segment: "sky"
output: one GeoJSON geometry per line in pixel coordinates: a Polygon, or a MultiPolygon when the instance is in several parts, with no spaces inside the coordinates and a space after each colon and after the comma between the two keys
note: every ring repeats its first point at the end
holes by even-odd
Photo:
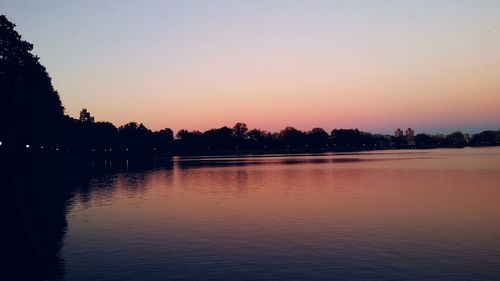
{"type": "Polygon", "coordinates": [[[470,132],[500,128],[500,0],[385,1],[313,1],[186,1],[92,0],[72,1],[0,0],[0,12],[17,25],[17,31],[34,46],[34,51],[48,71],[69,115],[76,118],[83,107],[87,108],[98,121],[110,121],[118,126],[130,121],[139,121],[155,131],[163,128],[201,130],[244,122],[250,127],[275,131],[291,125],[304,131],[319,126],[329,131],[335,128],[357,128],[375,133],[392,133],[395,128],[415,128],[416,133],[449,132],[459,130],[470,132]]]}

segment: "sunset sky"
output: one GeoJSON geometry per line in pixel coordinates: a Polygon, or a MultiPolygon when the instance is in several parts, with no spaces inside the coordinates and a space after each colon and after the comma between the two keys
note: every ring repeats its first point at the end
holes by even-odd
{"type": "Polygon", "coordinates": [[[250,127],[275,131],[290,125],[303,130],[320,127],[330,130],[336,128],[356,128],[377,133],[392,133],[396,127],[413,127],[418,132],[448,132],[459,129],[469,132],[500,128],[500,1],[351,1],[73,1],[0,1],[0,12],[17,25],[17,31],[28,41],[34,44],[34,50],[46,67],[69,115],[75,117],[84,106],[100,121],[110,121],[118,126],[130,121],[142,122],[151,129],[171,128],[175,131],[182,128],[203,130],[243,121],[250,127]]]}

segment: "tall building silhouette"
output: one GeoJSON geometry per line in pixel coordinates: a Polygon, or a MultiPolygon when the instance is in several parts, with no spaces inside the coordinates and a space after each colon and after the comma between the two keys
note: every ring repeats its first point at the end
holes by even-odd
{"type": "Polygon", "coordinates": [[[95,117],[91,116],[90,112],[88,112],[86,108],[83,108],[80,113],[80,118],[78,119],[82,122],[94,123],[94,118],[95,117]]]}
{"type": "Polygon", "coordinates": [[[395,130],[395,137],[396,137],[398,138],[403,136],[403,132],[400,128],[397,128],[396,132],[395,130]]]}
{"type": "Polygon", "coordinates": [[[412,128],[408,128],[406,131],[406,136],[408,141],[413,141],[414,139],[414,130],[412,128]]]}

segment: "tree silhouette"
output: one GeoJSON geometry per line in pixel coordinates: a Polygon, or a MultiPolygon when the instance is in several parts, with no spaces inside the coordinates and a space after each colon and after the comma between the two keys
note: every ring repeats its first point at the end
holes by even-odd
{"type": "Polygon", "coordinates": [[[272,134],[272,133],[262,130],[258,129],[252,129],[246,134],[248,139],[248,148],[251,149],[255,150],[260,149],[260,150],[264,149],[265,150],[270,149],[275,147],[277,143],[277,136],[272,134]]]}
{"type": "Polygon", "coordinates": [[[463,147],[466,145],[466,141],[464,136],[462,132],[458,131],[457,131],[446,136],[446,139],[447,145],[455,147],[463,147]]]}
{"type": "Polygon", "coordinates": [[[301,131],[289,126],[282,130],[279,134],[279,139],[286,148],[304,148],[306,144],[306,137],[305,133],[301,131]]]}
{"type": "Polygon", "coordinates": [[[307,142],[310,147],[318,149],[319,148],[324,148],[328,146],[329,140],[329,136],[327,132],[324,129],[320,128],[313,128],[311,131],[307,132],[307,142]]]}
{"type": "Polygon", "coordinates": [[[235,143],[232,130],[226,126],[216,129],[211,129],[203,133],[203,139],[205,146],[207,150],[229,150],[235,148],[235,143]]]}
{"type": "Polygon", "coordinates": [[[248,129],[247,124],[238,122],[238,123],[235,124],[232,129],[234,138],[235,138],[237,146],[239,147],[243,146],[247,136],[246,135],[247,131],[248,133],[248,129]]]}
{"type": "Polygon", "coordinates": [[[417,148],[430,148],[435,147],[437,146],[437,142],[435,138],[431,137],[430,135],[424,134],[419,134],[415,136],[415,143],[417,148]]]}
{"type": "Polygon", "coordinates": [[[153,133],[153,139],[154,137],[153,143],[155,148],[157,148],[157,154],[162,155],[168,155],[173,154],[174,150],[174,139],[173,132],[170,128],[166,128],[159,131],[153,133]]]}
{"type": "Polygon", "coordinates": [[[498,145],[500,145],[500,130],[496,131],[493,131],[489,130],[490,131],[484,131],[480,133],[474,135],[471,140],[471,145],[476,146],[498,145]]]}
{"type": "Polygon", "coordinates": [[[9,21],[4,15],[0,15],[0,93],[1,97],[0,110],[0,138],[12,147],[16,145],[33,144],[56,144],[59,140],[59,128],[63,115],[63,108],[58,94],[54,89],[47,71],[39,62],[39,58],[31,53],[33,45],[21,39],[20,35],[14,29],[15,25],[9,21]]]}
{"type": "Polygon", "coordinates": [[[201,150],[201,146],[203,143],[203,139],[202,141],[203,136],[201,132],[197,131],[189,131],[184,129],[180,129],[182,130],[179,130],[176,136],[178,145],[177,144],[177,148],[178,152],[182,154],[187,153],[192,153],[197,152],[201,150]]]}
{"type": "Polygon", "coordinates": [[[345,148],[349,147],[356,148],[360,147],[362,144],[363,140],[361,132],[357,129],[336,129],[331,132],[332,143],[336,146],[340,148],[345,148]]]}
{"type": "Polygon", "coordinates": [[[118,153],[123,154],[129,157],[137,158],[148,157],[154,155],[157,149],[154,145],[154,135],[152,131],[144,126],[142,123],[139,124],[135,122],[130,122],[118,128],[118,134],[119,146],[114,149],[116,150],[106,151],[109,153],[115,155],[118,153]]]}

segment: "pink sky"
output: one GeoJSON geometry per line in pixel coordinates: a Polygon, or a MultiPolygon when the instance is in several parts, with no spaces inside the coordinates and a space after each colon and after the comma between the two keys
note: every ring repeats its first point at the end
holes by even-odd
{"type": "Polygon", "coordinates": [[[130,121],[141,122],[153,129],[165,128],[199,130],[245,122],[250,126],[275,131],[290,125],[305,130],[318,126],[327,129],[352,127],[374,132],[390,132],[397,127],[433,130],[500,128],[500,16],[500,1],[458,1],[429,2],[359,1],[250,1],[246,2],[220,1],[203,2],[159,1],[145,5],[132,1],[107,2],[95,1],[44,4],[21,1],[7,4],[4,11],[24,38],[35,45],[35,50],[48,70],[69,114],[75,118],[84,106],[100,121],[110,121],[118,126],[130,121]]]}

